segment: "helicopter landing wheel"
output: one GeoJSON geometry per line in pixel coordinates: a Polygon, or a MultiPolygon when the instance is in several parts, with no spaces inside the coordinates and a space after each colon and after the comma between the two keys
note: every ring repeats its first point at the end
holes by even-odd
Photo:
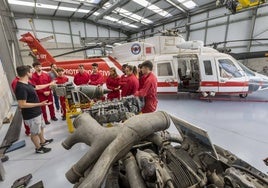
{"type": "Polygon", "coordinates": [[[239,97],[241,98],[245,98],[249,95],[247,94],[239,94],[239,97]]]}

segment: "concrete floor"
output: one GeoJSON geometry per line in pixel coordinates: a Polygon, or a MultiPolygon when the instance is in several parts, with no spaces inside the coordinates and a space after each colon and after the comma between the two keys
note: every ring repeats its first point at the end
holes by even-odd
{"type": "MultiPolygon", "coordinates": [[[[268,118],[267,102],[248,102],[226,101],[216,101],[208,102],[203,100],[199,100],[197,96],[193,94],[184,94],[159,96],[158,110],[163,110],[169,113],[185,120],[203,129],[207,130],[213,143],[227,149],[255,167],[263,172],[268,173],[268,167],[261,161],[268,156],[268,118]]],[[[70,188],[74,186],[66,180],[65,174],[71,167],[84,153],[88,151],[89,147],[84,144],[77,144],[70,150],[66,150],[61,146],[61,142],[69,135],[65,121],[60,120],[47,126],[45,134],[47,138],[54,138],[54,142],[48,145],[53,150],[49,153],[41,155],[34,153],[34,148],[29,137],[25,136],[22,128],[20,140],[26,140],[26,147],[20,149],[7,154],[9,157],[9,161],[3,163],[5,171],[5,180],[0,183],[0,188],[6,188],[10,187],[16,179],[31,173],[33,177],[29,184],[30,185],[42,180],[45,188],[52,188],[59,187],[70,188]]],[[[268,91],[262,91],[248,97],[248,99],[255,100],[268,100],[268,91]]],[[[3,134],[8,127],[4,125],[0,131],[1,140],[3,138],[3,134]]],[[[169,128],[169,132],[176,132],[175,126],[169,128]]],[[[226,99],[240,99],[237,97],[227,97],[226,99]]]]}

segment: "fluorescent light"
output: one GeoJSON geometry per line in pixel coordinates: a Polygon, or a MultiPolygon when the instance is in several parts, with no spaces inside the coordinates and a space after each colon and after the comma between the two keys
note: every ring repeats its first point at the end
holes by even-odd
{"type": "Polygon", "coordinates": [[[195,7],[198,5],[196,3],[191,0],[176,0],[187,8],[190,9],[196,8],[195,7]]]}
{"type": "MultiPolygon", "coordinates": [[[[56,10],[57,8],[57,6],[56,5],[52,5],[39,3],[28,2],[24,1],[14,0],[8,0],[8,3],[11,4],[17,5],[26,6],[34,7],[36,5],[36,7],[40,8],[49,9],[56,10]]],[[[57,9],[64,11],[69,11],[74,12],[78,9],[75,8],[65,7],[60,7],[57,9]]]]}
{"type": "Polygon", "coordinates": [[[188,1],[182,4],[189,9],[195,8],[197,6],[196,3],[195,3],[192,1],[188,1]]]}
{"type": "Polygon", "coordinates": [[[88,13],[89,11],[90,10],[80,9],[78,10],[77,11],[77,12],[84,13],[88,13]]]}
{"type": "Polygon", "coordinates": [[[78,0],[76,1],[89,3],[97,4],[102,0],[78,0]]]}
{"type": "Polygon", "coordinates": [[[95,16],[97,16],[101,13],[97,12],[94,12],[93,15],[95,16]]]}
{"type": "Polygon", "coordinates": [[[57,9],[65,11],[75,12],[77,9],[78,8],[64,7],[61,6],[57,9]]]}
{"type": "Polygon", "coordinates": [[[110,21],[114,22],[118,21],[118,19],[108,16],[104,16],[104,19],[110,20],[110,21]]]}
{"type": "Polygon", "coordinates": [[[57,6],[53,5],[42,4],[40,3],[36,3],[36,7],[41,8],[49,9],[53,9],[53,10],[57,9],[57,6]]]}
{"type": "Polygon", "coordinates": [[[108,16],[104,16],[104,19],[106,19],[113,22],[117,22],[119,24],[131,27],[136,28],[138,28],[138,26],[134,25],[124,21],[122,21],[118,19],[108,16]]]}
{"type": "MultiPolygon", "coordinates": [[[[137,22],[141,22],[142,24],[147,25],[153,23],[151,20],[145,18],[133,13],[128,11],[128,10],[121,8],[116,8],[113,12],[122,16],[123,17],[128,18],[137,22]]],[[[106,2],[102,8],[105,9],[106,9],[113,5],[112,4],[108,2],[107,3],[106,2]]]]}
{"type": "Polygon", "coordinates": [[[136,21],[140,22],[146,25],[153,23],[151,20],[145,18],[133,13],[126,10],[122,8],[117,8],[116,7],[115,12],[118,13],[122,16],[133,20],[136,21]]]}
{"type": "Polygon", "coordinates": [[[148,9],[164,17],[168,17],[173,16],[164,10],[155,5],[154,5],[149,2],[145,0],[136,0],[133,2],[135,2],[148,9]]]}
{"type": "Polygon", "coordinates": [[[28,2],[16,0],[8,0],[8,2],[9,4],[20,5],[34,7],[35,3],[33,2],[28,2]]]}

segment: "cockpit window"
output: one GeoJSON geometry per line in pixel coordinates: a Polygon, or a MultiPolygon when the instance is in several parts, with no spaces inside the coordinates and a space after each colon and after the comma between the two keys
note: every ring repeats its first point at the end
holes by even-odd
{"type": "Polygon", "coordinates": [[[243,76],[239,70],[230,59],[219,59],[218,62],[219,62],[219,66],[220,76],[224,78],[241,77],[243,76]]]}
{"type": "Polygon", "coordinates": [[[171,76],[173,75],[171,65],[168,61],[168,63],[161,63],[157,64],[158,77],[159,76],[171,76]]]}
{"type": "Polygon", "coordinates": [[[252,71],[247,67],[241,63],[239,62],[237,62],[245,73],[246,73],[247,76],[255,76],[255,73],[252,71]]]}

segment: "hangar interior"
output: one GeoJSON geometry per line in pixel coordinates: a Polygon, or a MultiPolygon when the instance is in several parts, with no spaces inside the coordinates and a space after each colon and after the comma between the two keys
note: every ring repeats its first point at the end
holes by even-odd
{"type": "MultiPolygon", "coordinates": [[[[216,0],[95,0],[1,0],[0,27],[0,87],[1,91],[0,130],[1,139],[4,138],[8,129],[8,125],[2,123],[7,115],[16,111],[16,100],[9,85],[16,75],[16,67],[20,65],[29,65],[33,64],[33,59],[29,54],[29,47],[19,41],[22,34],[29,32],[39,39],[44,47],[54,56],[76,50],[77,52],[57,57],[57,61],[66,60],[86,59],[95,56],[102,56],[103,48],[109,55],[112,46],[129,42],[142,41],[150,37],[164,35],[170,32],[175,32],[182,36],[186,41],[201,40],[205,46],[214,47],[223,52],[242,53],[262,53],[262,57],[240,60],[243,64],[257,72],[268,75],[267,49],[268,43],[268,4],[265,0],[255,1],[230,0],[224,1],[216,0]],[[236,3],[237,9],[233,8],[232,3],[236,3]],[[80,51],[81,48],[89,48],[85,51],[80,51]]],[[[268,170],[262,160],[268,157],[267,116],[267,91],[263,90],[248,96],[249,100],[245,102],[228,100],[208,102],[200,99],[194,94],[160,95],[158,108],[183,119],[197,126],[207,130],[212,142],[228,150],[266,174],[268,170]]],[[[51,145],[53,152],[41,156],[34,153],[32,149],[32,144],[29,137],[25,136],[23,127],[19,138],[26,141],[26,146],[9,154],[9,160],[0,164],[0,169],[5,175],[5,180],[0,181],[0,187],[10,187],[15,180],[31,172],[33,176],[30,185],[42,179],[45,187],[72,187],[73,185],[67,181],[64,175],[68,169],[88,151],[88,147],[84,144],[79,144],[69,151],[63,149],[61,143],[69,134],[66,123],[60,120],[47,127],[47,136],[55,139],[51,145]]],[[[169,131],[176,131],[174,126],[169,131]]]]}

